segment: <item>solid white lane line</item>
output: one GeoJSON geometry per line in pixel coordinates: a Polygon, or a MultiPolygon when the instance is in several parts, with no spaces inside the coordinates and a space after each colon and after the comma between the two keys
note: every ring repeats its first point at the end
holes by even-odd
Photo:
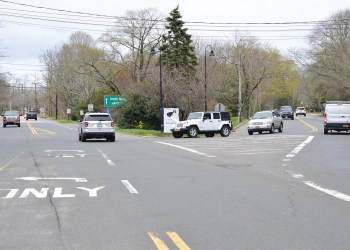
{"type": "Polygon", "coordinates": [[[190,152],[193,153],[206,156],[207,157],[217,157],[213,155],[209,155],[205,153],[197,151],[198,150],[195,150],[181,146],[180,146],[173,144],[162,142],[156,141],[154,142],[162,144],[177,148],[185,150],[190,152]]]}
{"type": "Polygon", "coordinates": [[[128,189],[131,194],[138,194],[138,192],[131,184],[128,180],[121,180],[121,181],[126,188],[128,189]]]}
{"type": "Polygon", "coordinates": [[[106,161],[108,164],[108,165],[113,166],[115,166],[114,162],[111,160],[110,159],[107,154],[103,153],[103,151],[97,148],[97,149],[106,161]]]}
{"type": "Polygon", "coordinates": [[[324,188],[317,184],[310,181],[304,181],[302,182],[309,186],[320,191],[325,193],[334,197],[345,201],[350,202],[350,196],[343,193],[339,192],[335,190],[329,189],[324,188]]]}

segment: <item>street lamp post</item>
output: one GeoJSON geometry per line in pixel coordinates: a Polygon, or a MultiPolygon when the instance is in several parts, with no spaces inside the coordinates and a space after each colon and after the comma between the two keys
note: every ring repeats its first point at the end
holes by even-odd
{"type": "Polygon", "coordinates": [[[204,78],[205,82],[204,80],[205,97],[205,111],[207,111],[207,63],[206,59],[207,57],[207,53],[206,51],[207,47],[210,47],[211,50],[209,56],[214,56],[214,52],[213,49],[211,45],[207,45],[206,47],[205,45],[205,49],[204,64],[204,78]]]}
{"type": "Polygon", "coordinates": [[[155,48],[152,48],[151,51],[151,55],[155,55],[155,54],[159,53],[160,57],[159,56],[160,72],[160,77],[159,75],[160,81],[160,116],[161,126],[160,131],[163,132],[164,125],[163,124],[163,100],[162,81],[162,54],[160,50],[156,51],[155,48]]]}

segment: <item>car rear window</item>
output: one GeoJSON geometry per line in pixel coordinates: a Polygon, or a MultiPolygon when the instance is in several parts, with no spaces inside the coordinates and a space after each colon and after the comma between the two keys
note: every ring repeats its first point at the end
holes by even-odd
{"type": "Polygon", "coordinates": [[[110,115],[90,115],[86,117],[86,120],[89,121],[110,121],[112,120],[110,115]]]}
{"type": "Polygon", "coordinates": [[[228,112],[223,112],[219,113],[221,114],[221,120],[224,121],[229,121],[230,119],[230,113],[228,112]]]}

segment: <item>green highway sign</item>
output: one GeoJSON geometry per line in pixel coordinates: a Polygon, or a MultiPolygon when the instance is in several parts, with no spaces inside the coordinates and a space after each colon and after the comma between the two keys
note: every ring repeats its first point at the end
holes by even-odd
{"type": "Polygon", "coordinates": [[[115,107],[119,105],[121,103],[126,101],[125,97],[119,96],[104,96],[104,106],[107,107],[115,107]]]}

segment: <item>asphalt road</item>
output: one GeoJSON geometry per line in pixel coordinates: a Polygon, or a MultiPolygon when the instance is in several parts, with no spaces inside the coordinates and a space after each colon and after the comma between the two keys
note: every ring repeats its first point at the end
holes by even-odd
{"type": "Polygon", "coordinates": [[[153,138],[129,136],[117,133],[115,143],[99,140],[91,140],[84,143],[78,141],[77,126],[70,124],[59,124],[51,120],[22,121],[21,127],[10,126],[3,128],[0,124],[0,249],[128,249],[132,250],[161,249],[350,249],[350,181],[350,166],[349,161],[350,133],[323,134],[323,119],[311,115],[294,120],[284,120],[284,132],[271,134],[266,133],[249,136],[244,125],[226,138],[216,136],[212,138],[153,138]]]}

